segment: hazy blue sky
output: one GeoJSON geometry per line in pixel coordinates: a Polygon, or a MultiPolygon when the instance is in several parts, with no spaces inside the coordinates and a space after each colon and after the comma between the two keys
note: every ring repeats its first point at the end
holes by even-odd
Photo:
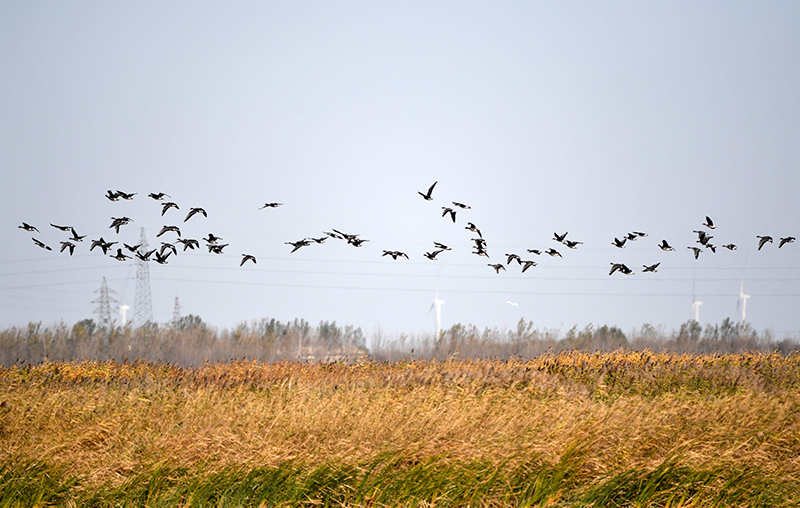
{"type": "Polygon", "coordinates": [[[691,317],[692,294],[702,301],[701,324],[739,317],[738,295],[744,279],[748,322],[779,334],[800,334],[800,243],[757,249],[756,235],[800,236],[800,3],[791,2],[0,2],[0,158],[3,198],[0,202],[0,326],[91,318],[102,276],[123,303],[133,307],[136,265],[88,251],[90,237],[136,243],[143,226],[152,246],[162,225],[180,225],[184,236],[198,239],[212,231],[230,245],[222,256],[194,250],[150,267],[154,319],[168,322],[177,294],[184,310],[220,327],[257,318],[327,320],[390,332],[432,332],[435,326],[430,307],[438,288],[444,325],[513,326],[522,317],[546,328],[610,324],[626,330],[647,323],[674,328],[691,317]],[[716,222],[713,244],[736,243],[738,251],[703,252],[696,261],[689,250],[707,214],[716,222]],[[360,249],[332,240],[295,251],[283,243],[319,235],[334,228],[369,239],[360,249]],[[87,238],[71,257],[56,250],[68,235],[50,227],[49,223],[72,225],[87,238]],[[497,275],[486,263],[502,262],[511,251],[540,263],[523,274],[516,264],[497,275]],[[467,220],[481,228],[491,259],[473,255],[467,220]],[[167,192],[182,209],[165,213],[147,193],[167,192]],[[617,250],[610,242],[634,229],[650,235],[617,250]],[[454,224],[440,213],[452,200],[467,203],[454,224]],[[435,240],[453,246],[434,262],[423,257],[435,240]],[[138,193],[133,201],[110,202],[103,196],[107,189],[138,193]],[[623,262],[638,272],[634,276],[608,275],[611,262],[623,262]],[[552,240],[554,231],[585,243],[573,251],[552,240]],[[109,228],[111,216],[135,219],[117,235],[109,228]],[[526,254],[528,248],[561,250],[564,259],[526,254]],[[182,220],[193,205],[205,207],[209,216],[182,220]],[[381,257],[382,249],[406,251],[411,260],[381,257]],[[256,255],[259,264],[238,267],[242,252],[256,255]],[[17,228],[24,220],[42,231],[36,236],[17,228]],[[656,274],[641,273],[642,265],[662,262],[656,274]],[[437,180],[432,202],[418,196],[437,180]],[[55,248],[52,253],[34,246],[31,235],[55,248]],[[656,245],[666,238],[677,252],[662,252],[656,245]],[[267,201],[286,203],[277,209],[257,210],[267,201]]]}

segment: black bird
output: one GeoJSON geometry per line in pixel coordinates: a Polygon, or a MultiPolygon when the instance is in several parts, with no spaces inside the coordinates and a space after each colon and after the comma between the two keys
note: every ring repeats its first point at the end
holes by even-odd
{"type": "Polygon", "coordinates": [[[558,257],[562,257],[560,253],[554,249],[552,248],[551,248],[544,252],[546,253],[553,257],[558,256],[558,257]]]}
{"type": "Polygon", "coordinates": [[[710,229],[715,229],[716,227],[710,217],[706,216],[706,222],[702,225],[710,229]]]}
{"type": "Polygon", "coordinates": [[[471,207],[465,204],[456,202],[452,202],[454,206],[464,209],[471,209],[471,207]]]}
{"type": "Polygon", "coordinates": [[[537,263],[534,261],[527,260],[521,262],[522,264],[522,273],[523,273],[529,268],[532,266],[537,266],[537,263]]]}
{"type": "Polygon", "coordinates": [[[162,192],[158,192],[160,193],[149,193],[151,194],[147,195],[155,200],[163,200],[164,197],[172,197],[162,192]]]}
{"type": "Polygon", "coordinates": [[[481,238],[472,238],[471,241],[475,242],[477,248],[478,247],[486,247],[486,240],[485,240],[481,238]]]}
{"type": "Polygon", "coordinates": [[[73,228],[70,226],[61,226],[50,223],[51,226],[62,231],[68,232],[73,228]]]}
{"type": "Polygon", "coordinates": [[[119,233],[119,229],[121,226],[129,224],[132,220],[131,218],[125,217],[118,218],[112,217],[112,224],[108,227],[113,228],[114,228],[116,233],[119,233]]]}
{"type": "Polygon", "coordinates": [[[323,231],[324,234],[330,237],[337,239],[344,239],[344,237],[339,234],[332,232],[323,231]]]}
{"type": "Polygon", "coordinates": [[[710,243],[706,243],[705,247],[709,249],[713,252],[711,253],[716,253],[716,246],[710,243]]]}
{"type": "Polygon", "coordinates": [[[172,253],[171,251],[166,254],[167,255],[161,255],[163,254],[159,252],[155,252],[155,261],[160,264],[167,264],[167,259],[172,253]]]}
{"type": "Polygon", "coordinates": [[[216,236],[212,234],[214,233],[209,233],[207,238],[203,238],[203,240],[210,244],[216,244],[217,240],[222,240],[222,238],[216,236]]]}
{"type": "Polygon", "coordinates": [[[170,226],[164,225],[160,231],[156,236],[159,237],[167,232],[176,232],[180,238],[181,234],[180,229],[176,226],[170,226]]]}
{"type": "Polygon", "coordinates": [[[698,234],[698,238],[697,242],[703,245],[707,245],[709,241],[714,237],[710,235],[708,235],[705,231],[699,230],[694,230],[695,233],[698,234]]]}
{"type": "Polygon", "coordinates": [[[188,221],[191,217],[198,213],[204,215],[202,216],[207,217],[207,215],[206,211],[202,208],[190,208],[190,210],[185,219],[184,222],[188,221]]]}
{"type": "Polygon", "coordinates": [[[79,236],[74,228],[70,228],[71,234],[72,232],[72,236],[71,240],[73,241],[80,242],[87,236],[85,235],[79,236]]]}
{"type": "Polygon", "coordinates": [[[39,232],[39,230],[35,227],[23,222],[22,225],[18,226],[18,228],[24,229],[24,230],[32,232],[33,231],[39,232]]]}
{"type": "Polygon", "coordinates": [[[638,235],[635,235],[637,234],[630,232],[632,233],[628,233],[624,238],[627,240],[631,241],[635,241],[638,239],[638,235]]]}
{"type": "Polygon", "coordinates": [[[624,274],[629,275],[633,274],[633,271],[624,264],[622,263],[611,263],[612,266],[609,275],[612,275],[615,271],[619,270],[620,272],[624,274]]]}
{"type": "Polygon", "coordinates": [[[475,247],[475,251],[471,252],[474,254],[481,256],[489,257],[488,253],[483,245],[476,245],[475,247]]]}
{"type": "Polygon", "coordinates": [[[349,243],[358,238],[359,234],[347,234],[333,228],[333,232],[337,233],[341,238],[346,240],[349,243]]]}
{"type": "Polygon", "coordinates": [[[259,208],[259,210],[267,208],[275,208],[282,205],[284,203],[280,203],[273,202],[269,203],[265,203],[265,205],[259,208]]]}
{"type": "Polygon", "coordinates": [[[527,252],[532,253],[536,255],[541,255],[542,251],[537,249],[527,249],[527,252]]]}
{"type": "Polygon", "coordinates": [[[522,263],[520,256],[514,253],[506,253],[507,259],[507,263],[505,263],[510,265],[511,262],[515,260],[521,265],[522,263]]]}
{"type": "Polygon", "coordinates": [[[302,247],[310,245],[310,241],[307,239],[302,239],[302,240],[295,242],[283,242],[286,244],[292,245],[294,249],[290,252],[293,253],[302,247]]]}
{"type": "Polygon", "coordinates": [[[130,259],[130,256],[125,255],[119,247],[117,251],[116,255],[111,255],[109,256],[120,261],[123,261],[127,259],[130,259]]]}
{"type": "Polygon", "coordinates": [[[501,269],[505,271],[506,271],[505,267],[502,264],[498,263],[496,264],[489,264],[487,265],[491,267],[496,270],[497,275],[501,269]]]}
{"type": "Polygon", "coordinates": [[[449,250],[453,250],[451,248],[441,243],[433,241],[434,245],[437,249],[451,251],[449,250]]]}
{"type": "Polygon", "coordinates": [[[352,239],[347,242],[355,247],[361,247],[361,246],[364,242],[368,242],[369,240],[362,239],[358,238],[357,238],[352,239]]]}
{"type": "Polygon", "coordinates": [[[418,191],[418,192],[424,199],[429,201],[432,200],[432,192],[438,181],[436,181],[431,185],[426,194],[422,194],[424,193],[418,191]]]}
{"type": "Polygon", "coordinates": [[[795,242],[796,238],[794,237],[789,236],[789,237],[780,238],[779,244],[779,248],[780,248],[787,243],[791,243],[795,242]]]}
{"type": "Polygon", "coordinates": [[[178,242],[183,244],[183,251],[186,251],[187,248],[194,250],[195,248],[199,248],[199,242],[195,239],[180,239],[176,240],[178,242]]]}
{"type": "Polygon", "coordinates": [[[694,254],[695,259],[698,259],[699,255],[699,254],[701,251],[701,249],[696,247],[690,247],[692,246],[686,248],[693,250],[694,254]]]}
{"type": "Polygon", "coordinates": [[[660,262],[649,266],[647,265],[643,265],[644,267],[643,272],[657,272],[657,268],[660,264],[660,262]]]}
{"type": "Polygon", "coordinates": [[[257,264],[256,259],[253,255],[246,254],[242,254],[242,259],[239,266],[243,266],[244,262],[251,261],[255,264],[257,264]]]}
{"type": "Polygon", "coordinates": [[[123,199],[128,200],[132,200],[134,195],[138,194],[136,193],[125,193],[121,191],[117,190],[116,192],[117,196],[122,198],[123,199]]]}
{"type": "Polygon", "coordinates": [[[174,208],[179,210],[179,206],[176,203],[172,202],[167,202],[162,204],[162,217],[166,212],[166,211],[170,209],[170,208],[174,208]]]}
{"type": "Polygon", "coordinates": [[[473,223],[469,222],[468,222],[466,227],[464,228],[471,231],[472,231],[476,233],[482,238],[482,235],[480,231],[473,223]]]}
{"type": "Polygon", "coordinates": [[[611,244],[619,248],[624,248],[627,238],[625,237],[624,236],[622,240],[620,240],[615,237],[613,242],[611,244]]]}
{"type": "Polygon", "coordinates": [[[125,243],[123,243],[123,246],[128,250],[133,253],[136,253],[141,245],[143,244],[139,244],[132,246],[125,243]]]}
{"type": "Polygon", "coordinates": [[[145,253],[142,253],[138,251],[134,255],[139,259],[143,261],[150,261],[150,257],[154,252],[155,254],[157,249],[153,249],[145,253]]]}
{"type": "Polygon", "coordinates": [[[666,240],[665,241],[665,238],[659,246],[662,250],[667,251],[674,251],[674,248],[670,246],[666,240]]]}
{"type": "Polygon", "coordinates": [[[118,200],[120,196],[116,193],[112,191],[109,189],[106,194],[105,197],[112,201],[118,201],[118,200]]]}
{"type": "Polygon", "coordinates": [[[583,242],[567,240],[565,240],[564,243],[568,248],[575,249],[578,247],[576,246],[583,243],[583,242]]]}
{"type": "Polygon", "coordinates": [[[770,236],[757,236],[757,238],[759,238],[758,250],[760,251],[764,244],[768,242],[772,243],[773,241],[772,237],[770,236]]]}
{"type": "Polygon", "coordinates": [[[325,236],[324,237],[316,238],[312,237],[308,238],[318,244],[320,244],[324,243],[327,239],[329,237],[325,236]]]}
{"type": "Polygon", "coordinates": [[[71,242],[67,241],[63,241],[59,243],[61,243],[61,247],[60,252],[62,252],[66,249],[69,249],[69,253],[71,257],[72,256],[76,245],[71,242]]]}
{"type": "Polygon", "coordinates": [[[563,243],[568,233],[569,232],[566,232],[562,235],[560,235],[554,232],[554,236],[553,240],[554,240],[558,242],[563,243]]]}
{"type": "Polygon", "coordinates": [[[209,253],[222,254],[223,254],[223,250],[225,247],[229,245],[230,244],[221,244],[219,245],[207,245],[208,249],[209,249],[209,253]]]}
{"type": "Polygon", "coordinates": [[[721,246],[724,248],[731,250],[737,250],[737,246],[736,245],[731,243],[732,244],[728,244],[721,246]]]}
{"type": "Polygon", "coordinates": [[[384,250],[382,256],[382,257],[388,255],[392,257],[394,261],[395,260],[399,257],[404,257],[407,259],[409,259],[406,253],[399,251],[392,251],[384,250]]]}
{"type": "Polygon", "coordinates": [[[635,235],[639,237],[645,237],[649,236],[648,234],[643,232],[633,231],[631,234],[635,235]]]}
{"type": "Polygon", "coordinates": [[[107,254],[112,245],[116,244],[118,242],[107,242],[102,237],[98,240],[92,240],[92,244],[90,248],[90,252],[96,247],[100,247],[103,252],[103,254],[107,254]]]}
{"type": "Polygon", "coordinates": [[[167,242],[161,242],[161,248],[159,249],[159,253],[163,255],[164,252],[168,250],[170,251],[177,256],[177,250],[174,244],[167,242]]]}
{"type": "Polygon", "coordinates": [[[432,252],[428,252],[424,253],[425,257],[431,260],[436,260],[436,256],[440,253],[444,251],[441,250],[435,250],[432,252]]]}
{"type": "Polygon", "coordinates": [[[33,242],[38,246],[42,248],[47,250],[52,251],[52,249],[51,248],[35,238],[32,237],[33,242]]]}
{"type": "Polygon", "coordinates": [[[449,213],[451,216],[453,222],[455,223],[456,221],[456,210],[453,209],[448,207],[442,207],[443,210],[442,217],[446,216],[449,213]]]}

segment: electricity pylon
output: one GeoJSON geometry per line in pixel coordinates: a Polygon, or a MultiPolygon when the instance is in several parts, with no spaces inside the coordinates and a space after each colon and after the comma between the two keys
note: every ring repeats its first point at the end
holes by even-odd
{"type": "MultiPolygon", "coordinates": [[[[133,323],[135,327],[140,327],[148,323],[153,321],[153,316],[148,263],[136,257],[135,259],[137,267],[136,278],[136,290],[134,304],[134,314],[133,323]]],[[[145,229],[141,228],[140,244],[139,248],[141,252],[147,252],[148,245],[145,234],[145,229]]]]}

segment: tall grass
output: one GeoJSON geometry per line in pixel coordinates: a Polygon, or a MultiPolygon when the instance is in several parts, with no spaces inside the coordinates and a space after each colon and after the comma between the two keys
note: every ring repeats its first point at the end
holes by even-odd
{"type": "Polygon", "coordinates": [[[273,505],[406,506],[796,506],[800,501],[800,356],[772,354],[698,355],[619,351],[611,353],[569,352],[522,361],[455,360],[378,363],[365,359],[348,363],[314,363],[237,361],[190,368],[147,362],[55,362],[0,368],[0,506],[66,505],[117,506],[250,506],[273,505]]]}

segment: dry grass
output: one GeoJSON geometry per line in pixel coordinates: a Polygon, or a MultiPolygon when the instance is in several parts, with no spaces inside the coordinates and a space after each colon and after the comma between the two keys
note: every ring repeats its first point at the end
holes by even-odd
{"type": "Polygon", "coordinates": [[[478,461],[512,469],[525,464],[556,465],[566,454],[580,453],[579,476],[588,483],[630,470],[651,470],[670,460],[693,470],[750,468],[791,483],[800,477],[800,357],[756,354],[704,356],[617,352],[608,354],[572,353],[540,357],[527,362],[470,361],[328,364],[235,362],[192,368],[146,363],[47,363],[33,367],[0,369],[0,462],[25,460],[67,466],[88,485],[118,484],[157,464],[217,471],[230,467],[277,466],[296,459],[308,464],[341,463],[357,467],[391,453],[411,465],[428,460],[457,464],[478,461]]]}

